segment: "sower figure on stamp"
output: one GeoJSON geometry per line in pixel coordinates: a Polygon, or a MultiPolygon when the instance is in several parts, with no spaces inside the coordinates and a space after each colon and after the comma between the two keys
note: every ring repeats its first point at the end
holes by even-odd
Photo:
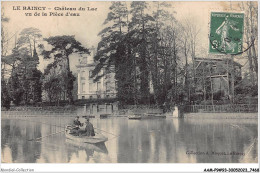
{"type": "Polygon", "coordinates": [[[235,50],[236,45],[233,41],[232,43],[230,36],[229,35],[230,28],[231,29],[235,31],[239,31],[239,29],[235,27],[236,23],[236,22],[229,19],[229,18],[228,14],[225,18],[225,19],[221,25],[217,28],[216,33],[219,35],[221,35],[221,46],[220,44],[221,50],[222,48],[225,53],[227,49],[228,50],[232,50],[233,53],[235,50]]]}

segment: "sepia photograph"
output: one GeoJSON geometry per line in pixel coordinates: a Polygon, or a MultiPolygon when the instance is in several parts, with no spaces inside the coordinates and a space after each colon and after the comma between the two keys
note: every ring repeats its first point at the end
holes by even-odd
{"type": "MultiPolygon", "coordinates": [[[[67,1],[1,1],[1,162],[6,164],[17,163],[176,163],[258,163],[258,12],[258,1],[113,1],[81,1],[77,2],[67,1]]],[[[259,169],[246,170],[253,172],[259,172],[259,169]]]]}

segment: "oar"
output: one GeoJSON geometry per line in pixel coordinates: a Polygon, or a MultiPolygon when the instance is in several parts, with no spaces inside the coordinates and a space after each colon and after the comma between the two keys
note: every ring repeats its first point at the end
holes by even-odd
{"type": "Polygon", "coordinates": [[[37,140],[51,136],[65,131],[66,130],[64,130],[50,134],[49,135],[37,138],[28,140],[29,141],[37,140]]]}
{"type": "Polygon", "coordinates": [[[116,135],[112,133],[105,131],[97,128],[93,128],[101,131],[102,131],[115,136],[118,137],[120,135],[116,135]]]}

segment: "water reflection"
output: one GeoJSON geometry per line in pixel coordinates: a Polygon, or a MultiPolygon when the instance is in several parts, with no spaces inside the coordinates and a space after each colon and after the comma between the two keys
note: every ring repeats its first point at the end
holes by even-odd
{"type": "Polygon", "coordinates": [[[66,144],[68,148],[68,150],[72,150],[71,151],[68,157],[69,162],[76,162],[75,156],[77,156],[77,158],[83,158],[79,156],[81,152],[84,153],[85,151],[85,156],[86,160],[79,160],[79,162],[89,162],[91,157],[92,159],[94,155],[94,153],[99,153],[108,154],[108,151],[105,144],[103,143],[95,144],[79,143],[69,139],[66,139],[66,144]]]}
{"type": "Polygon", "coordinates": [[[96,128],[102,130],[109,140],[105,143],[96,145],[90,144],[81,144],[65,138],[64,132],[49,136],[49,134],[56,133],[64,130],[64,126],[74,119],[72,118],[57,117],[55,118],[39,118],[35,117],[30,119],[2,119],[2,128],[1,151],[2,161],[9,163],[13,162],[22,163],[236,163],[240,162],[251,163],[258,163],[258,156],[257,121],[253,119],[236,120],[234,119],[224,119],[220,120],[214,119],[170,119],[144,120],[138,121],[125,118],[91,119],[91,121],[96,128]],[[43,137],[40,141],[29,141],[33,139],[43,137]],[[107,135],[104,131],[110,132],[107,135]],[[237,154],[229,154],[232,152],[237,154]]]}
{"type": "MultiPolygon", "coordinates": [[[[35,126],[34,124],[22,121],[4,120],[2,120],[2,125],[1,123],[2,129],[1,148],[2,150],[10,148],[11,152],[11,155],[6,155],[11,158],[12,158],[12,162],[24,162],[33,163],[36,161],[37,157],[37,152],[40,152],[40,146],[37,144],[32,143],[27,140],[36,136],[41,136],[40,125],[35,126]]],[[[7,158],[7,161],[11,159],[7,158]]],[[[5,161],[5,158],[2,159],[5,161]]]]}

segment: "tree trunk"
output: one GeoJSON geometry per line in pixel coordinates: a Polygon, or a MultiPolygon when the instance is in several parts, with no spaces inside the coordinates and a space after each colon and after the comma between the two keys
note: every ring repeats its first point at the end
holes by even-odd
{"type": "Polygon", "coordinates": [[[254,38],[251,38],[251,39],[253,43],[252,44],[252,48],[251,46],[252,50],[253,57],[252,55],[253,59],[255,68],[254,67],[256,74],[256,80],[254,81],[258,81],[258,56],[257,56],[254,42],[254,38]]]}
{"type": "Polygon", "coordinates": [[[233,105],[234,103],[235,89],[234,82],[235,84],[235,77],[234,62],[234,55],[231,55],[231,91],[232,97],[231,100],[233,105]]]}
{"type": "Polygon", "coordinates": [[[203,81],[203,93],[204,105],[206,105],[206,88],[205,84],[206,86],[205,81],[205,67],[203,67],[203,79],[202,77],[203,81]]]}
{"type": "Polygon", "coordinates": [[[254,81],[255,77],[253,70],[254,71],[253,65],[252,56],[251,48],[249,48],[248,52],[247,52],[249,64],[250,81],[253,86],[254,84],[255,79],[254,81]]]}
{"type": "Polygon", "coordinates": [[[148,100],[149,96],[149,85],[148,74],[149,76],[148,69],[146,59],[146,48],[147,48],[145,36],[145,22],[143,18],[143,11],[141,11],[142,21],[142,42],[140,48],[141,49],[140,54],[141,55],[140,59],[141,63],[140,62],[140,67],[141,75],[140,73],[141,84],[140,89],[141,93],[141,97],[143,101],[144,104],[146,104],[148,100]]]}
{"type": "Polygon", "coordinates": [[[213,111],[215,112],[214,103],[214,98],[213,85],[211,73],[211,68],[210,63],[208,68],[209,68],[210,81],[211,93],[211,102],[213,107],[213,111]]]}
{"type": "Polygon", "coordinates": [[[256,53],[255,46],[255,37],[256,35],[255,30],[253,13],[252,9],[253,7],[252,2],[248,2],[249,4],[249,12],[250,14],[249,19],[246,19],[250,21],[251,36],[252,52],[255,68],[256,76],[257,79],[258,77],[258,57],[256,53]]]}
{"type": "MultiPolygon", "coordinates": [[[[254,68],[253,69],[252,55],[251,48],[249,48],[249,50],[247,52],[249,64],[249,68],[250,80],[251,84],[254,85],[254,80],[255,78],[253,70],[254,68]]],[[[245,18],[247,27],[246,33],[247,45],[250,46],[252,41],[249,36],[250,35],[249,20],[248,18],[245,18]]]]}
{"type": "Polygon", "coordinates": [[[68,81],[66,81],[67,83],[67,89],[66,87],[67,92],[67,96],[69,103],[70,104],[74,104],[73,98],[72,91],[69,87],[70,85],[73,85],[73,82],[71,78],[73,77],[69,74],[71,73],[70,70],[70,63],[68,55],[66,55],[67,65],[67,71],[68,81]],[[72,84],[71,83],[72,81],[72,84]]]}

